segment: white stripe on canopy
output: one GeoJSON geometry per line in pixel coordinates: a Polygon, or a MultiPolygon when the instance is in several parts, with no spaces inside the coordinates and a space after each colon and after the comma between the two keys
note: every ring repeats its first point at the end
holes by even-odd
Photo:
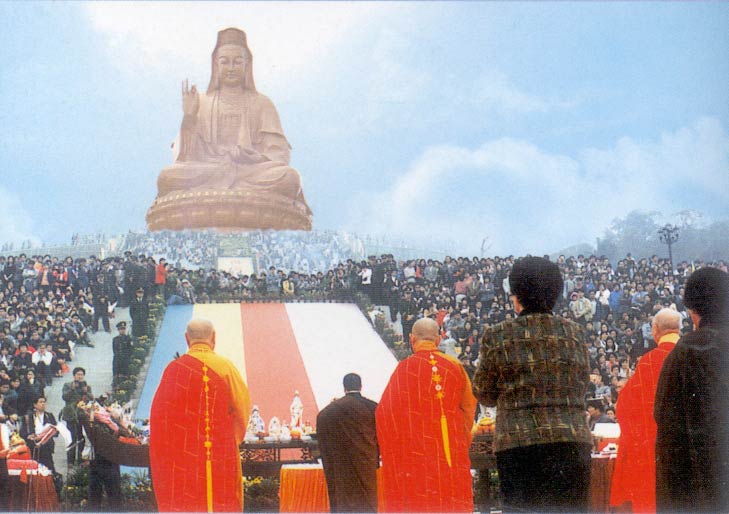
{"type": "Polygon", "coordinates": [[[351,304],[334,304],[296,303],[287,305],[287,311],[316,400],[319,411],[328,405],[333,398],[343,396],[342,378],[346,374],[352,372],[359,374],[362,379],[364,396],[378,402],[397,364],[396,360],[358,308],[351,304]]]}

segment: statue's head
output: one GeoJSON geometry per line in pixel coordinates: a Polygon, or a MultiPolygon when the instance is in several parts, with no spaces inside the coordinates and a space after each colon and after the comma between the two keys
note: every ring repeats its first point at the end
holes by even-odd
{"type": "Polygon", "coordinates": [[[212,68],[211,77],[207,92],[210,93],[220,89],[221,85],[236,87],[240,87],[245,90],[256,91],[252,71],[252,55],[247,45],[246,33],[233,27],[219,31],[216,45],[212,55],[212,68]]]}

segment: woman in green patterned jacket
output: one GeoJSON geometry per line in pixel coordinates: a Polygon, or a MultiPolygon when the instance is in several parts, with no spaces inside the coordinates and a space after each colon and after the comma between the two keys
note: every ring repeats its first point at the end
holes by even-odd
{"type": "Polygon", "coordinates": [[[589,380],[589,359],[582,326],[552,313],[563,286],[563,279],[557,265],[543,258],[525,257],[516,261],[509,277],[512,304],[518,316],[486,329],[482,341],[479,365],[473,381],[474,394],[483,405],[497,407],[494,445],[505,510],[540,512],[585,512],[589,510],[590,459],[592,441],[585,414],[585,396],[589,380]]]}

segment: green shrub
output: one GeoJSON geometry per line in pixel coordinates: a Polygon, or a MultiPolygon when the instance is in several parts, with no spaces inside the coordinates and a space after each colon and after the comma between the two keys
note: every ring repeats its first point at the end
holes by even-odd
{"type": "Polygon", "coordinates": [[[278,512],[279,508],[279,480],[270,478],[256,477],[251,479],[246,479],[244,485],[244,508],[245,512],[278,512]]]}
{"type": "Polygon", "coordinates": [[[129,474],[126,473],[122,474],[122,504],[123,510],[131,512],[153,512],[157,511],[157,507],[152,486],[151,479],[146,469],[129,474]]]}
{"type": "Polygon", "coordinates": [[[62,491],[60,500],[61,504],[62,511],[81,511],[85,510],[87,504],[89,477],[89,468],[86,466],[72,468],[68,474],[62,491]]]}

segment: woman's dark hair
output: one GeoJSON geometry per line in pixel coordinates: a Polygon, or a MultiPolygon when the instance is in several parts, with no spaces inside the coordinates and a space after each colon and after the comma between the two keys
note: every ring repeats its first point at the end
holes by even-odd
{"type": "Polygon", "coordinates": [[[511,293],[515,295],[527,313],[550,313],[554,307],[563,289],[563,281],[561,273],[557,264],[540,257],[524,257],[515,261],[509,276],[509,282],[511,293]]]}
{"type": "Polygon", "coordinates": [[[697,313],[702,319],[701,323],[710,322],[729,322],[729,274],[718,269],[708,267],[699,269],[690,275],[686,283],[684,295],[684,302],[687,307],[697,313]]]}

